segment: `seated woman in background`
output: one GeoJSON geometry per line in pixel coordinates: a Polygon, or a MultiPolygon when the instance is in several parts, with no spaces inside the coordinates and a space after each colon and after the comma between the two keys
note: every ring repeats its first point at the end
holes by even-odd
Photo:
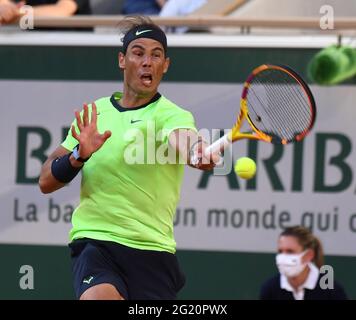
{"type": "Polygon", "coordinates": [[[312,234],[308,229],[301,226],[295,226],[285,229],[280,235],[278,241],[278,253],[276,257],[276,263],[280,274],[271,278],[264,283],[261,288],[260,295],[260,300],[345,300],[347,297],[342,287],[338,283],[334,282],[332,287],[322,288],[320,281],[321,276],[319,270],[323,264],[324,259],[322,246],[319,239],[312,234]]]}

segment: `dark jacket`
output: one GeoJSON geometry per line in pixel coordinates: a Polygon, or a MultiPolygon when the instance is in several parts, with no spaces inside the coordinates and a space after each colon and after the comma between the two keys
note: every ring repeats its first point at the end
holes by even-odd
{"type": "MultiPolygon", "coordinates": [[[[260,300],[294,300],[293,293],[284,289],[280,288],[280,276],[279,274],[267,280],[262,286],[260,292],[260,300]]],[[[319,277],[318,283],[314,289],[305,289],[304,300],[347,300],[346,294],[342,286],[336,282],[334,282],[334,289],[322,289],[319,284],[321,275],[319,277]]]]}

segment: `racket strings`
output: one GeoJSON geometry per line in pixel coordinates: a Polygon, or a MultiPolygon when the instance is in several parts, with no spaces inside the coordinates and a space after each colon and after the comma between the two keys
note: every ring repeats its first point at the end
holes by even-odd
{"type": "MultiPolygon", "coordinates": [[[[274,101],[275,98],[274,93],[270,85],[267,85],[267,89],[266,93],[268,98],[268,105],[272,105],[271,104],[276,102],[277,108],[269,108],[266,110],[270,110],[271,117],[269,118],[278,120],[274,124],[269,121],[270,125],[270,127],[278,127],[279,129],[278,131],[283,133],[284,136],[288,135],[288,131],[286,129],[283,125],[285,121],[285,119],[282,114],[278,111],[282,109],[285,104],[286,106],[286,101],[283,100],[285,99],[278,99],[274,101]]],[[[284,97],[284,95],[281,96],[284,97]]]]}
{"type": "Polygon", "coordinates": [[[312,115],[309,97],[302,86],[293,76],[286,72],[276,69],[270,69],[259,73],[252,81],[248,90],[247,101],[250,119],[257,129],[269,135],[283,140],[292,141],[296,136],[308,130],[311,123],[312,115]]]}
{"type": "Polygon", "coordinates": [[[264,103],[260,100],[258,93],[251,87],[250,89],[253,94],[248,100],[249,108],[250,111],[252,109],[256,119],[256,122],[252,120],[255,126],[260,130],[268,134],[272,134],[270,133],[276,134],[275,130],[274,129],[271,133],[271,129],[273,125],[270,120],[271,119],[276,119],[277,121],[274,126],[273,128],[280,132],[284,129],[279,125],[278,119],[279,121],[283,120],[280,118],[278,113],[274,112],[273,113],[273,109],[264,109],[264,113],[260,112],[261,108],[257,108],[254,106],[263,106],[264,103]],[[256,99],[258,103],[253,102],[253,99],[256,99]]]}
{"type": "MultiPolygon", "coordinates": [[[[306,120],[310,119],[310,109],[303,109],[299,110],[299,105],[304,103],[300,85],[292,84],[293,90],[286,90],[288,84],[290,85],[285,79],[281,79],[285,82],[286,86],[281,86],[281,90],[283,91],[283,98],[289,97],[289,94],[291,94],[293,98],[287,101],[283,99],[283,103],[278,104],[280,110],[284,107],[288,109],[284,114],[287,119],[289,123],[293,123],[295,127],[300,128],[306,123],[305,119],[306,120]]],[[[271,90],[270,85],[268,85],[268,89],[271,90]]],[[[273,102],[273,97],[269,100],[273,102]]],[[[293,138],[292,136],[288,138],[293,138]]]]}
{"type": "MultiPolygon", "coordinates": [[[[295,97],[295,101],[296,101],[300,102],[296,105],[302,105],[306,103],[308,107],[306,108],[300,108],[302,109],[297,108],[294,110],[298,110],[302,112],[303,114],[302,116],[307,117],[305,118],[310,119],[311,115],[311,110],[309,106],[309,99],[305,94],[305,92],[301,85],[295,81],[295,83],[290,85],[294,86],[295,90],[290,90],[291,94],[295,97]]],[[[286,85],[289,85],[289,81],[287,81],[291,79],[286,79],[286,74],[282,79],[286,85]]],[[[290,92],[286,92],[286,96],[288,93],[290,92]]],[[[298,113],[296,113],[296,116],[298,116],[298,113]]]]}
{"type": "MultiPolygon", "coordinates": [[[[280,137],[284,137],[288,136],[288,133],[283,126],[284,119],[281,113],[278,112],[284,104],[277,100],[274,101],[273,90],[267,90],[261,93],[257,93],[252,89],[254,96],[258,101],[258,105],[263,107],[265,103],[259,96],[263,96],[263,94],[267,94],[266,95],[268,106],[272,100],[277,106],[277,108],[264,108],[265,113],[261,113],[261,107],[255,109],[256,104],[251,102],[250,106],[252,110],[253,109],[256,114],[260,113],[259,117],[262,119],[260,123],[263,128],[260,127],[259,129],[270,135],[274,135],[280,137]],[[275,121],[271,121],[272,118],[275,121]]],[[[264,90],[264,87],[260,86],[258,87],[264,90]]]]}
{"type": "MultiPolygon", "coordinates": [[[[290,117],[289,120],[290,122],[294,121],[294,126],[298,131],[294,132],[297,134],[305,131],[308,127],[310,122],[311,116],[310,108],[304,108],[300,109],[299,106],[304,103],[303,98],[303,93],[299,91],[300,87],[297,87],[295,91],[292,91],[293,94],[295,94],[296,98],[291,100],[291,102],[290,106],[288,105],[291,109],[290,111],[285,114],[290,117]],[[298,94],[296,94],[296,93],[298,89],[298,94]]],[[[285,93],[288,94],[288,92],[285,93]]]]}
{"type": "MultiPolygon", "coordinates": [[[[287,104],[281,99],[277,99],[268,90],[267,95],[267,102],[270,106],[272,100],[275,107],[273,108],[264,108],[264,113],[261,112],[261,106],[264,107],[264,105],[259,98],[259,108],[253,107],[252,108],[256,114],[261,114],[257,117],[261,119],[260,122],[261,125],[258,129],[263,131],[271,136],[276,136],[281,139],[285,139],[289,140],[293,138],[294,132],[290,132],[290,126],[286,127],[286,123],[290,123],[294,120],[290,115],[290,110],[284,115],[279,111],[287,104]]],[[[255,106],[257,104],[252,104],[255,106]]]]}
{"type": "MultiPolygon", "coordinates": [[[[279,79],[285,84],[278,87],[282,92],[282,104],[279,104],[280,108],[284,107],[290,109],[285,111],[285,116],[291,116],[290,121],[300,120],[298,121],[303,124],[305,120],[309,121],[311,114],[308,100],[304,99],[305,95],[303,90],[301,86],[296,81],[293,83],[290,82],[290,77],[282,73],[284,75],[279,79]],[[307,108],[300,108],[300,106],[305,104],[307,102],[307,108]]],[[[267,94],[273,91],[270,83],[268,83],[267,86],[268,89],[267,94]]],[[[269,99],[273,102],[274,96],[269,99]]]]}

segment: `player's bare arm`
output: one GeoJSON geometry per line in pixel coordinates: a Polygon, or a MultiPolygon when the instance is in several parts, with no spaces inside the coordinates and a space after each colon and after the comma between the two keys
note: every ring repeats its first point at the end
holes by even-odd
{"type": "Polygon", "coordinates": [[[213,169],[220,159],[220,156],[218,152],[206,154],[205,150],[208,145],[194,130],[188,129],[177,129],[172,132],[169,137],[169,142],[171,146],[177,150],[182,158],[183,158],[185,163],[192,167],[202,170],[209,170],[213,169]]]}

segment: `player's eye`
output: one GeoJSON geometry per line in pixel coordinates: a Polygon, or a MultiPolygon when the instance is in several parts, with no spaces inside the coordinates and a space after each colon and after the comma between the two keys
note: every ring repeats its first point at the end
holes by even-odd
{"type": "Polygon", "coordinates": [[[160,50],[156,50],[152,52],[152,57],[157,58],[161,58],[162,56],[162,52],[158,51],[160,50]]]}

